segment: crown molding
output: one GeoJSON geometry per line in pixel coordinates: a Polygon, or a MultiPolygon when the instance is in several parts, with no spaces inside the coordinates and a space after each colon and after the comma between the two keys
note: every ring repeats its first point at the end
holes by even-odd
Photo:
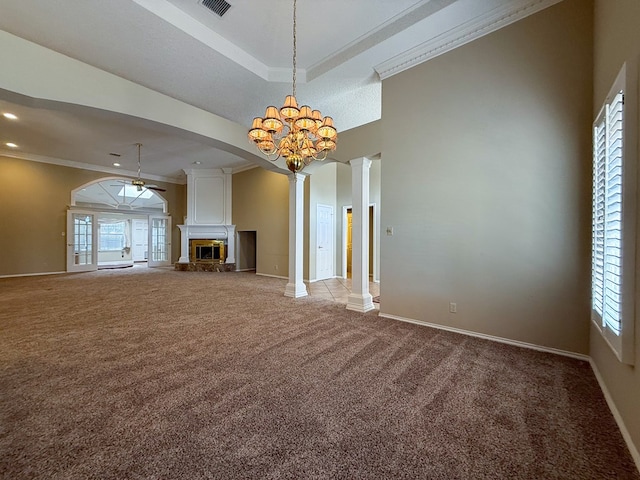
{"type": "MultiPolygon", "coordinates": [[[[45,156],[20,152],[11,151],[0,149],[0,156],[41,163],[44,163],[73,168],[112,174],[119,176],[124,176],[137,177],[137,171],[130,171],[117,168],[107,167],[68,160],[45,156]]],[[[186,179],[149,174],[145,174],[143,179],[182,185],[186,184],[186,179]]]]}
{"type": "Polygon", "coordinates": [[[562,1],[563,0],[515,0],[506,5],[463,24],[458,27],[391,58],[373,67],[379,76],[383,80],[484,36],[562,1]]]}

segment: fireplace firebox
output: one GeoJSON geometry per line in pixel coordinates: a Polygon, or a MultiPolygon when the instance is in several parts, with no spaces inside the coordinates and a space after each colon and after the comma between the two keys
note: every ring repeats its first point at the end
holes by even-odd
{"type": "Polygon", "coordinates": [[[192,239],[190,242],[190,262],[213,263],[225,263],[225,246],[224,241],[220,240],[196,239],[192,239]]]}

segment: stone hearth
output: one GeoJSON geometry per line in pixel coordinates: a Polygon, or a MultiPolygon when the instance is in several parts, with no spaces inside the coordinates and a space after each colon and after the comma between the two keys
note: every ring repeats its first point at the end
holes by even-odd
{"type": "Polygon", "coordinates": [[[222,263],[200,262],[192,262],[184,263],[177,262],[175,265],[175,270],[179,271],[200,272],[231,272],[235,271],[236,267],[235,263],[222,263]]]}

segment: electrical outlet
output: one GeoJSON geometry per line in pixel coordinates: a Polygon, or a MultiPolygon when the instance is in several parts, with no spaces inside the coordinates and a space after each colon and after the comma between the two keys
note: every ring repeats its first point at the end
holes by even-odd
{"type": "Polygon", "coordinates": [[[274,265],[274,270],[277,271],[278,269],[278,265],[274,265]]]}
{"type": "Polygon", "coordinates": [[[449,305],[449,312],[452,313],[457,313],[457,304],[453,302],[450,302],[449,305]]]}
{"type": "Polygon", "coordinates": [[[390,226],[389,225],[386,229],[386,234],[389,236],[393,236],[394,232],[394,228],[390,226]]]}

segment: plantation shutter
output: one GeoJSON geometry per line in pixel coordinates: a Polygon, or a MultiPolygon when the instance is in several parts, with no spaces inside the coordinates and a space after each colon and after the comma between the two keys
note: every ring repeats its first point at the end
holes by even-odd
{"type": "Polygon", "coordinates": [[[605,168],[605,191],[604,264],[605,268],[604,283],[604,308],[602,314],[604,324],[618,335],[621,330],[622,238],[622,175],[623,111],[623,92],[618,92],[606,110],[606,146],[607,156],[605,168]]]}
{"type": "Polygon", "coordinates": [[[593,135],[592,243],[592,320],[622,362],[632,364],[634,356],[634,317],[635,313],[634,290],[635,256],[635,213],[636,173],[634,161],[626,156],[633,156],[633,149],[626,144],[625,134],[632,135],[633,127],[625,116],[625,100],[626,70],[624,66],[594,123],[593,135]]]}
{"type": "Polygon", "coordinates": [[[605,121],[604,116],[601,121],[597,123],[594,129],[593,190],[593,205],[592,210],[593,214],[592,233],[592,305],[593,308],[602,319],[603,315],[604,273],[605,229],[604,230],[605,207],[605,185],[606,141],[605,121]]]}

